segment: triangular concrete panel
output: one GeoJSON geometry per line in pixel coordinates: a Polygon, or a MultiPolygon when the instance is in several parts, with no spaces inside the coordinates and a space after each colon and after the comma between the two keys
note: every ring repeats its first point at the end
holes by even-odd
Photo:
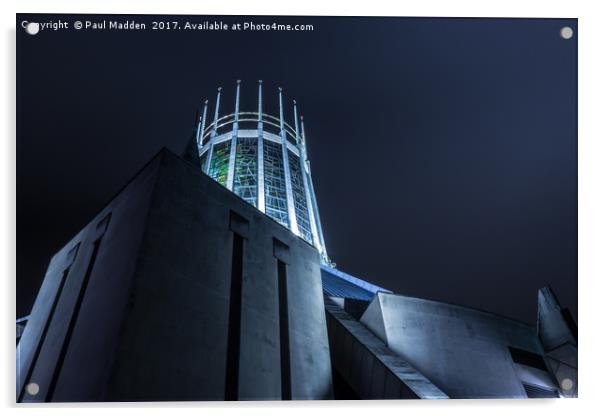
{"type": "Polygon", "coordinates": [[[377,337],[381,339],[384,343],[388,345],[387,337],[381,303],[381,297],[385,295],[379,291],[367,308],[363,315],[361,317],[360,322],[373,332],[377,337]]]}

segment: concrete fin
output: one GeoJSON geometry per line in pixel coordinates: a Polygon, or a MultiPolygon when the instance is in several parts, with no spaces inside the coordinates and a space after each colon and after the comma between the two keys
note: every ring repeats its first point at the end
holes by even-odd
{"type": "Polygon", "coordinates": [[[406,361],[387,347],[382,341],[363,325],[347,313],[329,298],[325,297],[325,306],[329,324],[329,334],[332,351],[340,353],[333,362],[334,366],[358,395],[362,399],[400,399],[408,398],[431,399],[449,399],[448,395],[406,361]],[[363,364],[372,362],[373,368],[367,377],[362,377],[357,371],[363,364]],[[388,391],[385,386],[388,382],[399,387],[388,391]],[[349,354],[350,350],[355,353],[349,354]],[[349,348],[344,347],[349,344],[349,348]],[[375,376],[380,373],[380,377],[375,376]]]}
{"type": "Polygon", "coordinates": [[[388,345],[386,330],[381,305],[381,301],[382,293],[377,293],[377,294],[372,301],[368,306],[366,310],[360,318],[360,322],[373,332],[377,336],[379,337],[381,341],[388,345]]]}
{"type": "Polygon", "coordinates": [[[567,321],[567,317],[550,287],[546,287],[539,290],[538,295],[538,306],[537,329],[538,335],[546,351],[551,351],[565,344],[577,345],[576,332],[573,328],[574,324],[567,321]]]}
{"type": "Polygon", "coordinates": [[[561,307],[554,293],[550,287],[546,287],[539,290],[538,295],[537,333],[545,352],[547,362],[554,375],[564,397],[578,397],[578,362],[577,339],[577,328],[568,310],[561,307]]]}

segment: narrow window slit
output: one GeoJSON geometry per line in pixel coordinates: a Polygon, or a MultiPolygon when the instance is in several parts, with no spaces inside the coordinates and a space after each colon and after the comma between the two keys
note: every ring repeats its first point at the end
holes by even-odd
{"type": "Polygon", "coordinates": [[[70,271],[72,264],[71,264],[63,271],[59,285],[46,321],[45,323],[33,356],[27,375],[23,384],[23,388],[19,396],[18,401],[22,401],[23,397],[26,392],[26,387],[30,382],[32,372],[36,365],[45,339],[52,321],[66,281],[70,271]]]}
{"type": "Polygon", "coordinates": [[[231,276],[230,297],[228,331],[226,367],[225,400],[238,400],[238,395],[239,364],[240,356],[240,341],[242,290],[243,256],[244,248],[244,238],[237,233],[233,233],[233,244],[232,257],[231,276]]]}
{"type": "Polygon", "coordinates": [[[287,284],[287,273],[286,264],[278,258],[277,263],[278,285],[279,313],[280,345],[281,383],[281,396],[282,400],[291,400],[291,388],[290,365],[289,334],[288,309],[287,284]]]}
{"type": "Polygon", "coordinates": [[[68,347],[70,343],[84,297],[95,263],[102,240],[102,236],[93,243],[93,249],[76,301],[73,312],[70,318],[66,334],[58,357],[56,366],[51,380],[49,386],[45,402],[51,402],[53,398],[55,389],[62,370],[68,347]]]}

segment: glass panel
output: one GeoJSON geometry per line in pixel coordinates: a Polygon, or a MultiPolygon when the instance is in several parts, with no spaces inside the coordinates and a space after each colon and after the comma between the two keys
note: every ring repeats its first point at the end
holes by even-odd
{"type": "Polygon", "coordinates": [[[297,221],[297,225],[302,238],[311,243],[313,243],[309,216],[305,190],[302,176],[303,172],[301,167],[300,158],[290,151],[288,153],[291,178],[291,184],[295,206],[295,212],[297,221]]]}
{"type": "Polygon", "coordinates": [[[227,141],[214,145],[212,157],[209,171],[208,175],[221,184],[221,185],[226,186],[228,170],[230,152],[230,148],[231,142],[227,141]]]}
{"type": "Polygon", "coordinates": [[[264,170],[265,192],[265,200],[266,214],[285,226],[289,228],[289,223],[287,207],[286,190],[283,161],[282,145],[272,142],[268,140],[264,140],[264,170]]]}
{"type": "Polygon", "coordinates": [[[235,169],[233,189],[234,193],[241,197],[246,201],[254,206],[257,206],[257,138],[238,138],[237,143],[235,169]]]}
{"type": "Polygon", "coordinates": [[[207,159],[208,151],[207,151],[201,155],[200,158],[200,162],[201,170],[204,172],[206,172],[206,163],[207,159]]]}

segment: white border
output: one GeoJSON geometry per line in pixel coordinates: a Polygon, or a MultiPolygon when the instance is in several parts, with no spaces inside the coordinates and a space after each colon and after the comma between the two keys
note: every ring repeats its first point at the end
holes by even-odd
{"type": "MultiPolygon", "coordinates": [[[[15,240],[15,12],[189,14],[214,14],[380,16],[547,17],[579,18],[579,312],[579,349],[581,366],[579,372],[579,399],[547,401],[506,400],[425,402],[299,402],[286,404],[258,403],[233,404],[229,403],[166,403],[153,405],[121,404],[114,405],[98,404],[84,406],[76,404],[42,406],[45,412],[57,414],[81,414],[83,410],[93,414],[105,414],[108,406],[114,414],[130,414],[161,415],[174,412],[194,415],[211,410],[257,414],[304,414],[318,411],[363,414],[374,411],[393,414],[416,412],[421,414],[484,415],[504,415],[527,412],[565,415],[587,414],[602,406],[598,404],[600,365],[600,312],[597,307],[602,277],[602,248],[598,241],[602,235],[601,213],[602,175],[601,83],[602,65],[601,59],[602,21],[595,1],[556,0],[542,1],[512,0],[501,1],[439,0],[416,0],[412,2],[398,2],[379,0],[357,3],[346,1],[306,0],[294,2],[229,0],[214,1],[150,0],[136,4],[115,0],[87,2],[54,0],[48,1],[33,0],[19,3],[1,4],[3,29],[2,79],[4,96],[1,102],[1,122],[4,132],[0,153],[4,159],[1,164],[1,232],[0,263],[4,269],[3,278],[4,288],[2,345],[3,353],[1,403],[14,411],[14,378],[15,240]]],[[[21,406],[21,415],[40,407],[21,406]]]]}

